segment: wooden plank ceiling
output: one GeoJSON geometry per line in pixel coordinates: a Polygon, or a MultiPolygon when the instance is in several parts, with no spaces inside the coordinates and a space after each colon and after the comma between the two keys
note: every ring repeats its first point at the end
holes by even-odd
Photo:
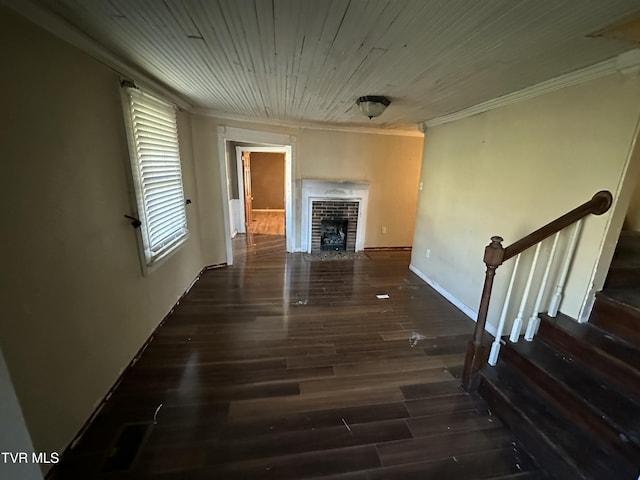
{"type": "Polygon", "coordinates": [[[629,21],[640,13],[638,0],[217,0],[34,0],[97,41],[126,63],[145,72],[186,99],[192,105],[215,113],[269,121],[305,124],[310,122],[414,130],[417,122],[432,119],[616,56],[639,45],[626,38],[609,38],[591,35],[619,22],[629,21]],[[393,104],[379,117],[369,121],[355,107],[356,98],[363,95],[387,95],[393,104]]]}

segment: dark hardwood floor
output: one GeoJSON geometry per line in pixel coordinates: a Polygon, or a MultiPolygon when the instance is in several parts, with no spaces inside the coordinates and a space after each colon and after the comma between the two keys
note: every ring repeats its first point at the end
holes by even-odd
{"type": "Polygon", "coordinates": [[[372,252],[365,258],[346,261],[310,261],[301,254],[285,254],[284,237],[251,235],[234,239],[234,266],[206,271],[161,328],[135,366],[127,374],[81,440],[57,468],[51,478],[112,479],[448,479],[546,479],[482,402],[464,393],[458,384],[465,348],[474,326],[472,322],[408,270],[409,252],[372,252]],[[426,337],[412,347],[408,340],[414,331],[426,337]],[[377,299],[378,294],[389,294],[389,299],[377,299]]]}

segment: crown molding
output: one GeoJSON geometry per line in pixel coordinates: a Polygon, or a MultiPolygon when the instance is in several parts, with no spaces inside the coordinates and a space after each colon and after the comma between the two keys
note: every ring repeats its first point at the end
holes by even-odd
{"type": "Polygon", "coordinates": [[[621,54],[616,57],[554,78],[500,97],[495,98],[464,109],[459,111],[422,122],[422,128],[428,128],[452,122],[519,102],[592,80],[617,72],[626,75],[636,74],[640,68],[640,49],[636,49],[621,54]]]}
{"type": "Polygon", "coordinates": [[[121,76],[134,81],[139,86],[162,96],[184,110],[190,111],[194,108],[187,100],[148,74],[132,66],[115,55],[91,37],[58,15],[31,0],[0,0],[1,4],[62,40],[79,49],[121,76]]]}
{"type": "Polygon", "coordinates": [[[616,57],[616,68],[618,72],[625,76],[630,76],[634,77],[640,75],[640,49],[634,49],[621,54],[616,57]]]}
{"type": "Polygon", "coordinates": [[[413,130],[403,129],[388,129],[368,127],[356,125],[329,124],[318,122],[289,122],[280,120],[259,118],[251,117],[203,108],[193,108],[192,113],[210,117],[220,120],[225,120],[236,121],[260,125],[297,129],[322,130],[349,133],[361,133],[381,135],[418,137],[424,137],[424,133],[417,129],[413,130]]]}

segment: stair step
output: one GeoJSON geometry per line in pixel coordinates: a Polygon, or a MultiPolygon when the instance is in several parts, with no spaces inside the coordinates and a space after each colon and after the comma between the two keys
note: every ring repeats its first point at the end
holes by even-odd
{"type": "Polygon", "coordinates": [[[634,265],[622,264],[620,265],[612,264],[609,270],[606,281],[604,285],[604,290],[623,288],[640,288],[640,266],[634,265]]]}
{"type": "Polygon", "coordinates": [[[640,288],[640,232],[624,231],[620,235],[606,281],[604,286],[605,290],[616,288],[640,288]]]}
{"type": "Polygon", "coordinates": [[[614,257],[612,263],[619,264],[627,264],[636,266],[640,266],[640,232],[636,231],[630,231],[626,230],[621,232],[615,251],[614,257]]]}
{"type": "Polygon", "coordinates": [[[548,480],[547,476],[541,472],[523,472],[507,476],[493,477],[487,480],[548,480]]]}
{"type": "Polygon", "coordinates": [[[522,341],[516,344],[508,342],[501,352],[503,360],[517,372],[545,399],[554,403],[557,409],[588,435],[600,442],[602,447],[633,465],[640,459],[640,405],[598,381],[589,371],[576,364],[571,358],[563,355],[546,345],[541,341],[537,340],[533,342],[522,341]]]}
{"type": "Polygon", "coordinates": [[[542,399],[527,383],[520,379],[501,361],[496,367],[485,366],[480,373],[481,377],[479,392],[493,410],[510,428],[536,462],[559,480],[564,479],[599,480],[605,479],[636,480],[638,472],[624,463],[614,461],[610,454],[601,449],[547,402],[542,399]]]}
{"type": "Polygon", "coordinates": [[[615,289],[599,292],[596,296],[596,301],[590,317],[590,323],[591,323],[635,345],[640,345],[640,289],[628,288],[623,289],[615,289]]]}
{"type": "Polygon", "coordinates": [[[640,349],[634,345],[612,336],[591,324],[581,324],[559,313],[555,319],[541,313],[541,323],[537,337],[599,375],[601,381],[606,385],[632,396],[635,400],[640,401],[640,349]]]}

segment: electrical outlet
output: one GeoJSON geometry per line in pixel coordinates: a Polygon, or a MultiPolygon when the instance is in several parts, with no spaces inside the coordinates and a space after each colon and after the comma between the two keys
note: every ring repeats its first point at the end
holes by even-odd
{"type": "Polygon", "coordinates": [[[419,184],[419,190],[422,191],[423,189],[423,184],[422,180],[419,184]]]}
{"type": "Polygon", "coordinates": [[[428,258],[430,258],[430,249],[427,249],[425,253],[425,257],[428,258]]]}
{"type": "Polygon", "coordinates": [[[386,226],[382,226],[381,232],[383,233],[381,234],[386,234],[387,232],[387,228],[386,226]]]}

